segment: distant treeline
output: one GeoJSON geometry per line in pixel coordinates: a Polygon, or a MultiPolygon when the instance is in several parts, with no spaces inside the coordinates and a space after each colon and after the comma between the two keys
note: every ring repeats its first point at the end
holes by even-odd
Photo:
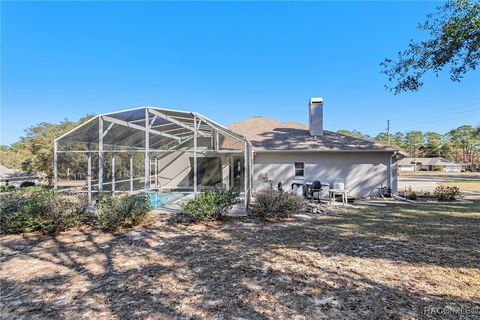
{"type": "MultiPolygon", "coordinates": [[[[441,157],[468,164],[474,167],[480,167],[480,126],[474,127],[469,124],[453,129],[444,135],[433,132],[409,131],[404,133],[400,132],[390,135],[390,145],[399,147],[414,157],[441,157]]],[[[88,115],[77,121],[70,121],[66,119],[58,123],[50,123],[42,122],[25,130],[25,136],[21,137],[19,141],[9,146],[0,146],[0,164],[13,169],[18,169],[29,172],[38,172],[44,174],[47,180],[51,182],[53,175],[53,139],[59,136],[91,118],[93,115],[88,115]]],[[[59,162],[59,176],[71,179],[83,179],[86,173],[86,156],[82,154],[64,154],[59,162]]],[[[374,137],[366,135],[356,130],[339,130],[338,133],[361,138],[388,145],[388,137],[386,133],[381,133],[374,137]]],[[[121,157],[117,162],[117,174],[124,174],[128,169],[128,160],[121,157]]],[[[140,155],[134,155],[134,163],[143,163],[140,155]]],[[[106,166],[106,171],[110,170],[106,166]]]]}
{"type": "Polygon", "coordinates": [[[356,130],[351,131],[347,130],[338,130],[337,132],[343,134],[368,140],[374,142],[397,147],[409,153],[410,157],[440,157],[478,167],[480,163],[480,125],[476,127],[469,125],[464,125],[451,130],[445,134],[441,134],[434,132],[411,131],[403,132],[398,132],[388,135],[385,131],[373,137],[356,130]]]}

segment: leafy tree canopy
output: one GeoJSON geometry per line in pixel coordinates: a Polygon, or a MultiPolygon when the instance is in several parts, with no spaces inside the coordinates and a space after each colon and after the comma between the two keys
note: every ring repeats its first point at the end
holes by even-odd
{"type": "Polygon", "coordinates": [[[65,119],[59,123],[55,124],[43,122],[29,128],[25,132],[25,136],[19,139],[20,141],[10,146],[2,146],[0,150],[0,164],[4,165],[10,168],[19,169],[29,172],[37,172],[45,174],[46,178],[51,182],[53,175],[53,140],[59,136],[91,118],[91,115],[88,115],[76,122],[70,121],[65,119]]]}
{"type": "Polygon", "coordinates": [[[424,74],[431,71],[437,76],[444,68],[448,68],[451,81],[461,81],[465,73],[476,68],[480,60],[480,3],[475,0],[450,0],[437,8],[436,12],[428,15],[425,23],[417,25],[419,29],[428,32],[430,37],[424,41],[416,42],[412,40],[406,49],[398,53],[397,59],[387,58],[381,63],[383,73],[387,76],[389,84],[385,87],[396,94],[408,91],[416,91],[423,85],[422,78],[424,74]]]}

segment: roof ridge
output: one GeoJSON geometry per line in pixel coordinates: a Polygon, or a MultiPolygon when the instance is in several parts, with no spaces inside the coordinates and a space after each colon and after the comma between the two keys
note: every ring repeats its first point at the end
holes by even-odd
{"type": "Polygon", "coordinates": [[[279,123],[285,125],[292,124],[296,124],[304,126],[308,126],[307,124],[297,121],[292,120],[284,121],[268,117],[259,115],[254,115],[256,116],[251,116],[234,122],[228,125],[229,126],[243,122],[256,119],[261,119],[279,123]]]}

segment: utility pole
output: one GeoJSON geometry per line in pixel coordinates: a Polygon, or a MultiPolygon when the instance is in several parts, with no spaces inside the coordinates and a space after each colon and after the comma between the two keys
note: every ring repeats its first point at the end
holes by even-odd
{"type": "Polygon", "coordinates": [[[387,136],[388,146],[392,145],[391,144],[390,137],[390,120],[387,120],[387,136]]]}

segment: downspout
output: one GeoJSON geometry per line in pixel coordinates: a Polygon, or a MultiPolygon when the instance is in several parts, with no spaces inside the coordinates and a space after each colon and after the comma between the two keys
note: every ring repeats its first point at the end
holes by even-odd
{"type": "Polygon", "coordinates": [[[393,192],[393,180],[392,163],[393,157],[396,157],[398,155],[398,151],[395,151],[389,158],[389,187],[391,191],[392,194],[393,192]]]}

